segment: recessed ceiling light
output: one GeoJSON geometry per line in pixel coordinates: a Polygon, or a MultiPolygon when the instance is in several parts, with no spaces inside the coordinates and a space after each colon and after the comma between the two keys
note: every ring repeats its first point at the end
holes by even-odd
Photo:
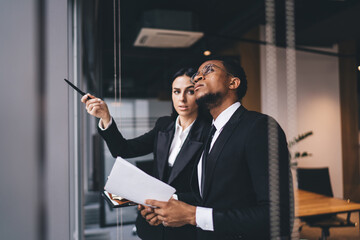
{"type": "Polygon", "coordinates": [[[360,66],[358,66],[358,70],[360,71],[360,66]]]}
{"type": "Polygon", "coordinates": [[[207,56],[211,55],[211,51],[207,50],[202,53],[206,56],[207,56]]]}

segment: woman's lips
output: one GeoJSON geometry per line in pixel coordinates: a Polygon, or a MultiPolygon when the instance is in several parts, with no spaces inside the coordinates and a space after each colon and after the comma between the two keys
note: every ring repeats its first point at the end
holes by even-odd
{"type": "Polygon", "coordinates": [[[179,106],[177,107],[181,110],[187,110],[188,108],[188,106],[179,106]]]}

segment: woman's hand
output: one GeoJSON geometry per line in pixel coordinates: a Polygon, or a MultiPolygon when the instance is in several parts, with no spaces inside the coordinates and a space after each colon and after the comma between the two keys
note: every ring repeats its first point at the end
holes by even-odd
{"type": "Polygon", "coordinates": [[[111,117],[106,103],[99,98],[97,98],[94,96],[88,93],[81,98],[81,102],[85,103],[87,112],[91,115],[102,119],[102,124],[104,128],[108,128],[107,127],[111,119],[111,117]],[[90,98],[92,99],[88,99],[88,97],[90,98]]]}

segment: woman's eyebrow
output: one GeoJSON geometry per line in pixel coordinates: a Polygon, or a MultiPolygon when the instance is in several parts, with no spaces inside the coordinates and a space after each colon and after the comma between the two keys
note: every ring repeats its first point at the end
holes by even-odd
{"type": "MultiPolygon", "coordinates": [[[[192,88],[194,88],[194,85],[190,85],[186,87],[185,90],[192,88]]],[[[173,90],[181,90],[181,88],[175,87],[173,87],[173,90]]]]}

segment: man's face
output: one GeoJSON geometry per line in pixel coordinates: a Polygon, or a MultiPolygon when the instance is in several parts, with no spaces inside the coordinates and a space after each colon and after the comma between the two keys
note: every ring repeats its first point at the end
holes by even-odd
{"type": "Polygon", "coordinates": [[[205,100],[204,104],[213,104],[217,105],[218,101],[220,101],[223,96],[226,96],[229,90],[228,88],[228,84],[230,77],[221,61],[215,60],[205,62],[199,67],[197,76],[194,79],[195,85],[195,89],[194,87],[195,92],[196,100],[201,102],[205,100]]]}

